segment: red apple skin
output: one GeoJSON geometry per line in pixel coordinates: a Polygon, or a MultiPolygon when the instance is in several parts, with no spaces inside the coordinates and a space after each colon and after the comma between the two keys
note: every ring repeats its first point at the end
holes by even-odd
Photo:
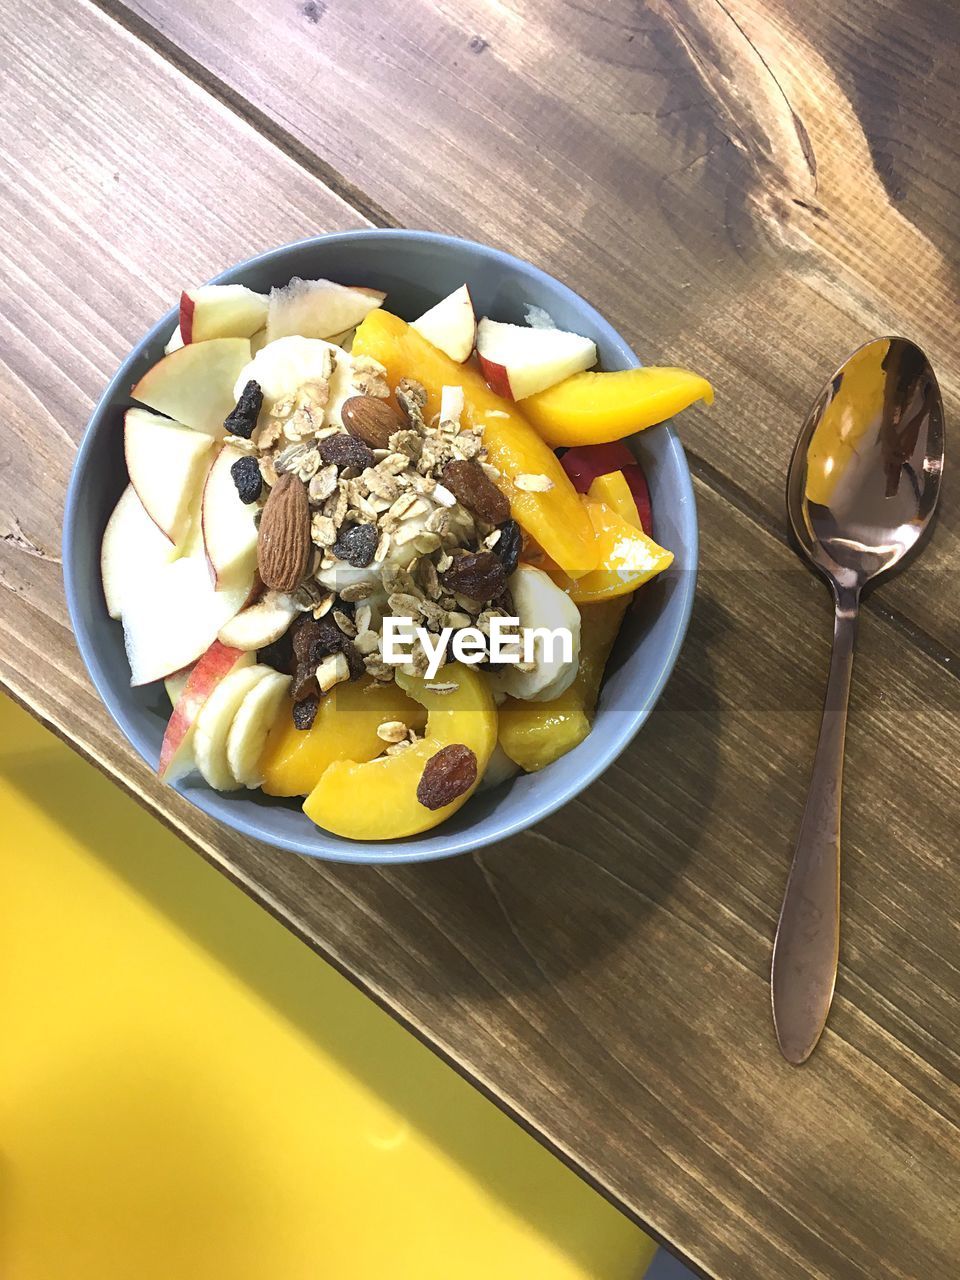
{"type": "Polygon", "coordinates": [[[587,493],[594,479],[601,475],[636,465],[636,460],[627,446],[619,441],[600,444],[579,446],[567,449],[562,455],[560,461],[578,492],[587,493]]]}
{"type": "Polygon", "coordinates": [[[238,660],[245,656],[244,651],[226,646],[215,640],[198,660],[168,721],[161,747],[158,775],[162,779],[168,775],[177,753],[203,705],[221,679],[231,671],[238,660]]]}
{"type": "Polygon", "coordinates": [[[182,291],[180,299],[179,320],[182,341],[185,345],[192,342],[192,327],[195,305],[188,292],[182,291]]]}
{"type": "Polygon", "coordinates": [[[653,537],[653,526],[652,507],[649,490],[644,471],[635,461],[631,466],[623,468],[624,474],[636,504],[643,531],[648,537],[653,537]]]}
{"type": "Polygon", "coordinates": [[[643,530],[649,537],[653,536],[652,509],[648,485],[643,470],[627,446],[620,441],[568,448],[562,455],[560,461],[578,492],[587,493],[594,479],[601,475],[616,471],[622,471],[633,496],[643,530]]]}
{"type": "Polygon", "coordinates": [[[477,357],[484,377],[488,385],[493,392],[505,399],[513,400],[514,398],[510,385],[509,378],[506,366],[485,358],[478,350],[477,357]]]}

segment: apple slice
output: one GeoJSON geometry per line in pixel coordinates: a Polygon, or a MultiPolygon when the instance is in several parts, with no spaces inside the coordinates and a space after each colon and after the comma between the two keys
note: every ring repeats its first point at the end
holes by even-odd
{"type": "Polygon", "coordinates": [[[595,364],[597,359],[596,347],[591,339],[557,329],[534,328],[498,322],[485,318],[480,321],[477,332],[477,354],[486,381],[494,392],[508,399],[519,400],[543,390],[595,364]]]}
{"type": "MultiPolygon", "coordinates": [[[[160,777],[172,782],[182,777],[195,767],[193,741],[197,717],[201,708],[222,679],[233,670],[253,665],[253,655],[223,645],[218,641],[214,641],[185,676],[182,687],[174,703],[173,710],[162,741],[158,772],[160,777]]],[[[167,680],[168,691],[175,676],[167,680]]]]}
{"type": "Polygon", "coordinates": [[[180,329],[183,343],[187,344],[219,338],[237,337],[249,338],[267,322],[268,297],[240,285],[228,285],[208,285],[180,293],[180,329]]]}
{"type": "Polygon", "coordinates": [[[218,634],[219,640],[224,644],[243,650],[250,651],[264,648],[284,635],[297,615],[298,610],[291,596],[275,591],[268,591],[261,600],[243,610],[225,624],[218,634]]]}
{"type": "Polygon", "coordinates": [[[173,559],[176,553],[176,548],[147,513],[132,485],[127,485],[108,521],[101,544],[101,577],[109,617],[119,619],[131,590],[173,559]]]}
{"type": "Polygon", "coordinates": [[[341,348],[349,354],[351,352],[353,339],[356,332],[356,326],[352,326],[338,334],[331,336],[328,340],[334,345],[341,348]]]}
{"type": "Polygon", "coordinates": [[[180,349],[184,344],[179,323],[171,334],[164,348],[164,354],[169,354],[176,350],[180,349]]]}
{"type": "Polygon", "coordinates": [[[213,443],[212,438],[179,423],[142,409],[127,409],[124,420],[124,452],[130,481],[147,513],[175,547],[182,546],[190,527],[191,514],[207,468],[208,456],[213,443]]]}
{"type": "Polygon", "coordinates": [[[122,617],[126,649],[131,671],[131,685],[139,686],[161,679],[194,662],[214,641],[221,626],[244,606],[250,593],[249,584],[223,591],[215,590],[205,555],[180,557],[158,569],[147,579],[143,579],[132,588],[124,604],[122,617]]]}
{"type": "Polygon", "coordinates": [[[194,666],[190,666],[173,673],[164,679],[164,687],[171,706],[175,707],[181,696],[194,666]]]}
{"type": "Polygon", "coordinates": [[[371,289],[347,287],[326,279],[308,280],[295,277],[285,287],[271,289],[266,327],[268,343],[282,337],[295,335],[306,338],[328,338],[358,325],[369,312],[382,305],[386,293],[371,289]]]}
{"type": "Polygon", "coordinates": [[[291,682],[291,677],[277,672],[272,672],[258,681],[245,695],[229,729],[226,746],[228,767],[239,783],[247,788],[258,788],[264,782],[260,764],[268,734],[276,719],[291,682]]]}
{"type": "Polygon", "coordinates": [[[220,680],[201,707],[197,716],[193,747],[198,768],[209,785],[220,791],[237,789],[241,784],[230,768],[227,752],[228,737],[235,718],[247,694],[262,680],[277,674],[267,665],[251,665],[232,670],[220,680]]]}
{"type": "Polygon", "coordinates": [[[245,504],[241,501],[231,471],[233,464],[245,456],[239,448],[228,445],[221,448],[209,470],[203,490],[201,513],[204,549],[219,590],[246,584],[248,589],[252,581],[257,558],[257,528],[255,517],[258,507],[256,503],[245,504]]]}
{"type": "Polygon", "coordinates": [[[464,363],[471,353],[475,343],[477,328],[475,313],[468,286],[464,284],[439,302],[412,323],[412,327],[432,344],[458,363],[464,363]]]}
{"type": "Polygon", "coordinates": [[[166,355],[146,373],[131,390],[133,398],[189,427],[218,437],[223,434],[223,421],[236,405],[234,386],[241,371],[252,359],[249,338],[218,338],[207,341],[189,343],[166,355]]]}

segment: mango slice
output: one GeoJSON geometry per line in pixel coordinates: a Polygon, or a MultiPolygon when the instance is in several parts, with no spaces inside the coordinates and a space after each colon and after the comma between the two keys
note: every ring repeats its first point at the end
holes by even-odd
{"type": "Polygon", "coordinates": [[[581,608],[581,641],[579,669],[574,683],[559,697],[543,703],[526,702],[508,698],[499,709],[499,743],[505,754],[527,772],[538,771],[561,757],[586,738],[589,733],[608,656],[619,630],[628,602],[624,596],[581,608]]]}
{"type": "Polygon", "coordinates": [[[290,702],[284,701],[268,739],[260,765],[264,778],[263,791],[275,796],[308,795],[332,761],[347,759],[362,761],[372,760],[384,750],[386,743],[376,735],[378,726],[385,721],[401,721],[409,727],[421,730],[426,720],[425,709],[394,684],[379,685],[366,676],[357,681],[339,683],[321,700],[314,723],[309,730],[298,730],[293,723],[290,702]]]}
{"type": "Polygon", "coordinates": [[[399,318],[383,310],[372,311],[357,329],[351,353],[372,357],[385,365],[389,382],[395,386],[404,375],[423,383],[429,396],[425,412],[428,421],[439,411],[442,386],[461,386],[465,393],[463,424],[482,430],[489,461],[501,471],[501,486],[508,495],[513,516],[573,579],[597,566],[599,551],[589,518],[583,510],[573,486],[551,449],[546,446],[513,402],[492,393],[477,368],[456,363],[399,318]],[[520,476],[546,477],[552,487],[542,492],[526,491],[513,483],[520,476]]]}
{"type": "Polygon", "coordinates": [[[647,366],[623,371],[578,373],[547,389],[523,400],[523,413],[551,447],[577,446],[614,441],[668,419],[699,399],[712,404],[713,392],[708,381],[695,373],[681,368],[647,366]]]}
{"type": "Polygon", "coordinates": [[[396,756],[385,756],[365,762],[342,758],[330,764],[303,805],[305,814],[318,825],[338,835],[359,840],[389,840],[417,834],[440,824],[464,804],[481,779],[497,742],[497,711],[484,676],[472,668],[455,662],[445,665],[436,683],[457,683],[454,689],[443,693],[429,688],[429,681],[398,671],[396,679],[404,691],[427,709],[426,737],[396,756]],[[427,762],[445,746],[460,743],[473,751],[477,759],[477,780],[467,792],[446,805],[431,811],[417,799],[417,788],[427,762]]]}
{"type": "Polygon", "coordinates": [[[632,592],[648,580],[667,569],[673,563],[673,553],[659,545],[607,504],[586,496],[583,500],[602,548],[600,566],[576,581],[556,568],[550,573],[554,581],[566,591],[577,604],[587,604],[612,598],[632,592]]]}

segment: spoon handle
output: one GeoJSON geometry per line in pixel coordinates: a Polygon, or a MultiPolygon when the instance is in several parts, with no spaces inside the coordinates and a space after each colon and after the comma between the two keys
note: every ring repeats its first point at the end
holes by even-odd
{"type": "Polygon", "coordinates": [[[833,996],[839,954],[839,910],[841,799],[845,734],[859,607],[858,591],[836,587],[836,607],[833,651],[819,738],[809,790],[774,942],[771,984],[774,1023],[780,1049],[787,1060],[797,1065],[805,1061],[815,1048],[825,1024],[833,996]]]}

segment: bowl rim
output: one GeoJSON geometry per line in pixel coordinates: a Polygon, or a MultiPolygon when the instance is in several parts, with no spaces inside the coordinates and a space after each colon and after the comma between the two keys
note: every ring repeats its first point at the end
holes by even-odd
{"type": "MultiPolygon", "coordinates": [[[[238,834],[282,850],[332,862],[385,865],[431,861],[476,851],[510,838],[534,826],[577,797],[623,753],[648,718],[673,671],[689,627],[699,568],[699,526],[694,490],[685,452],[675,429],[668,422],[653,429],[663,433],[681,478],[677,504],[686,511],[689,567],[683,572],[679,586],[679,615],[668,644],[661,651],[658,674],[641,702],[624,713],[620,730],[598,746],[574,784],[563,788],[544,788],[542,797],[513,819],[480,835],[470,827],[449,836],[442,847],[421,848],[422,837],[435,838],[443,828],[401,841],[357,841],[353,847],[323,846],[327,832],[318,827],[302,838],[272,833],[242,814],[237,821],[212,811],[206,797],[219,794],[205,785],[185,789],[182,783],[167,784],[195,807],[238,834]]],[[[91,427],[103,417],[117,397],[129,398],[129,368],[138,360],[144,348],[180,319],[175,306],[130,348],[92,410],[78,446],[67,487],[61,545],[65,597],[76,644],[85,667],[109,715],[142,760],[154,767],[139,745],[120,699],[115,699],[94,641],[80,621],[79,598],[82,589],[73,565],[72,542],[82,506],[80,481],[95,440],[91,427]]],[[[402,228],[364,228],[305,237],[249,257],[223,270],[205,283],[232,283],[248,269],[269,265],[291,253],[315,246],[378,240],[414,241],[460,251],[473,251],[549,285],[585,315],[590,322],[613,337],[625,353],[624,368],[638,367],[641,363],[620,333],[587,299],[549,273],[512,253],[481,242],[436,232],[402,228]]]]}

